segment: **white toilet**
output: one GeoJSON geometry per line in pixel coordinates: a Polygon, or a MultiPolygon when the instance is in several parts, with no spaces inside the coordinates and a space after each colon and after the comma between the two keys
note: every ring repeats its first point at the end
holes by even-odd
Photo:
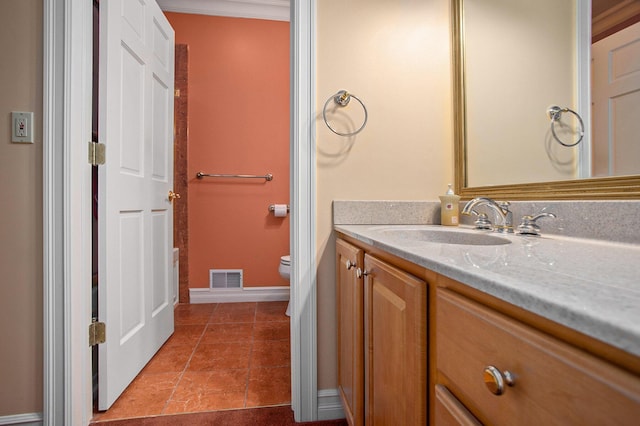
{"type": "MultiPolygon", "coordinates": [[[[289,281],[290,279],[290,271],[291,265],[290,254],[285,256],[281,256],[280,261],[279,267],[278,269],[281,276],[285,279],[289,281]]],[[[286,310],[286,315],[290,317],[290,301],[286,310]]]]}

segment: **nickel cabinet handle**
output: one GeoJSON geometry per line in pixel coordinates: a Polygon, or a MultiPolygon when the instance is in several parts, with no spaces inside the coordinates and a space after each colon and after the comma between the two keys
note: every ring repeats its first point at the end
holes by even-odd
{"type": "Polygon", "coordinates": [[[356,270],[356,274],[357,278],[361,278],[365,276],[369,275],[369,272],[365,270],[360,269],[362,268],[357,268],[356,270]]]}
{"type": "Polygon", "coordinates": [[[514,375],[510,372],[506,370],[502,373],[497,367],[490,365],[486,367],[485,366],[483,376],[485,385],[489,391],[495,395],[502,395],[506,390],[505,385],[509,386],[511,387],[515,385],[515,379],[514,375]]]}
{"type": "Polygon", "coordinates": [[[350,262],[352,261],[348,260],[346,262],[346,269],[349,270],[357,266],[355,262],[350,262]]]}

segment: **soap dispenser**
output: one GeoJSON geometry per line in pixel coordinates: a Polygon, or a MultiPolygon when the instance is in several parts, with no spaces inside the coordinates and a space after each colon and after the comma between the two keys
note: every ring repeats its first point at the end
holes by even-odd
{"type": "Polygon", "coordinates": [[[460,197],[453,192],[451,184],[449,184],[448,189],[444,195],[439,196],[441,203],[441,224],[447,226],[458,226],[459,222],[459,203],[460,197]]]}

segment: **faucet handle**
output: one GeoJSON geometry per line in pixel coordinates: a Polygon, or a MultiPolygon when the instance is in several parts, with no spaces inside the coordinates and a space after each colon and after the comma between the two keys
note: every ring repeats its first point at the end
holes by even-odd
{"type": "Polygon", "coordinates": [[[476,209],[471,209],[468,214],[472,215],[477,216],[477,218],[474,223],[475,227],[474,229],[481,230],[493,230],[493,226],[486,213],[479,213],[476,209]]]}
{"type": "MultiPolygon", "coordinates": [[[[475,227],[475,229],[482,230],[492,230],[493,226],[486,213],[481,213],[477,214],[478,218],[474,223],[475,227]]],[[[472,213],[474,212],[473,210],[472,213]]]]}
{"type": "Polygon", "coordinates": [[[540,236],[540,228],[536,221],[541,218],[547,217],[556,218],[557,216],[552,213],[543,212],[536,215],[529,215],[523,216],[521,224],[518,227],[518,235],[529,235],[540,236]]]}

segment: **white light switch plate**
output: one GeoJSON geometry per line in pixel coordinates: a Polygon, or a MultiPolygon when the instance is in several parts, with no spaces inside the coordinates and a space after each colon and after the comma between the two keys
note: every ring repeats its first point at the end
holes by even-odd
{"type": "Polygon", "coordinates": [[[12,112],[11,122],[12,120],[12,142],[17,143],[34,143],[33,132],[33,112],[12,112]]]}

